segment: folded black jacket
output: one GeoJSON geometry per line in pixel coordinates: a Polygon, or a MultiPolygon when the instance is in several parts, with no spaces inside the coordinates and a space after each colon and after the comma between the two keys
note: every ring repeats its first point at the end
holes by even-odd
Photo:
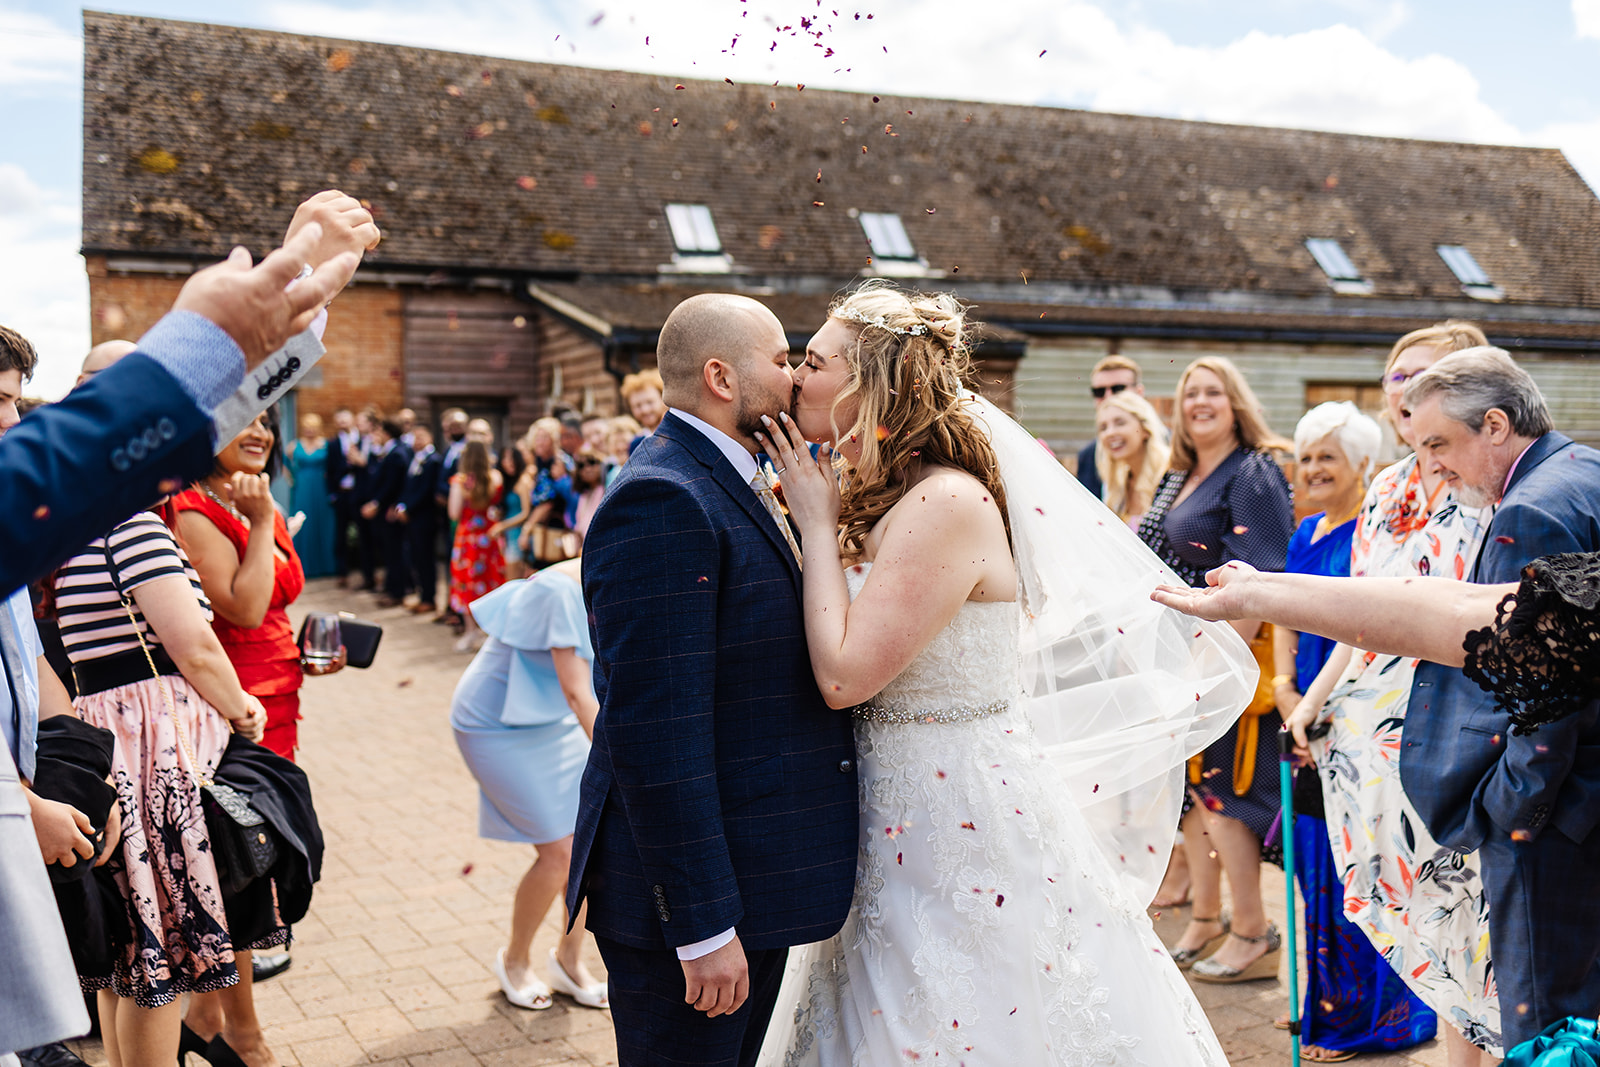
{"type": "Polygon", "coordinates": [[[273,890],[275,886],[277,911],[283,923],[289,926],[303,918],[309,908],[314,882],[319,881],[324,845],[306,774],[294,763],[237,734],[233,734],[213,778],[248,796],[251,804],[265,819],[280,838],[279,859],[267,878],[259,879],[236,894],[224,894],[224,905],[233,945],[246,947],[273,932],[273,890]]]}

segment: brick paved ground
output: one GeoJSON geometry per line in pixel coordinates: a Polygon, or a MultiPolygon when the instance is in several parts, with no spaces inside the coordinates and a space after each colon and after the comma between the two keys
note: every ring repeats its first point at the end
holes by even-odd
{"type": "MultiPolygon", "coordinates": [[[[531,859],[529,850],[476,837],[476,789],[457,753],[447,723],[450,693],[469,657],[451,652],[449,632],[396,610],[370,611],[368,599],[314,581],[295,611],[344,608],[385,623],[385,637],[375,667],[306,681],[300,761],[310,775],[328,847],[323,876],[309,915],[297,928],[293,968],[256,990],[269,1041],[287,1067],[351,1067],[360,1063],[431,1067],[531,1067],[544,1064],[599,1065],[616,1063],[609,1016],[560,998],[547,1012],[526,1012],[504,1002],[491,971],[495,951],[504,941],[513,887],[531,859]]],[[[1195,986],[1233,1067],[1288,1063],[1289,1038],[1270,1024],[1286,1005],[1283,984],[1259,982],[1241,986],[1195,986]]],[[[1443,1067],[1443,1043],[1434,1042],[1400,1055],[1362,1057],[1372,1067],[1443,1067]]],[[[1270,867],[1265,882],[1270,908],[1282,926],[1282,876],[1270,867]]],[[[1156,926],[1169,942],[1180,933],[1184,912],[1160,915],[1156,926]]],[[[554,944],[556,925],[548,920],[534,947],[537,960],[554,944]]],[[[604,968],[591,947],[588,964],[599,975],[604,968]]],[[[92,1062],[104,1063],[97,1046],[84,1049],[92,1062]]]]}

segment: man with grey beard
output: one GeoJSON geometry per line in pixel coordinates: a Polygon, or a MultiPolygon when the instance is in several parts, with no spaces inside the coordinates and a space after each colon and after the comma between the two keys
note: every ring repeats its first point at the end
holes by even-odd
{"type": "MultiPolygon", "coordinates": [[[[1592,891],[1600,877],[1600,699],[1593,699],[1577,713],[1528,733],[1513,732],[1508,711],[1456,668],[1423,661],[1417,669],[1403,732],[1400,766],[1403,788],[1438,843],[1461,852],[1478,850],[1489,909],[1490,950],[1500,996],[1502,1033],[1508,1050],[1565,1017],[1600,1014],[1600,895],[1592,891]]],[[[1497,507],[1469,576],[1476,583],[1517,582],[1525,565],[1541,555],[1600,551],[1600,454],[1554,431],[1544,398],[1530,376],[1501,349],[1484,346],[1452,353],[1409,382],[1404,395],[1421,462],[1445,479],[1462,505],[1497,507]]]]}

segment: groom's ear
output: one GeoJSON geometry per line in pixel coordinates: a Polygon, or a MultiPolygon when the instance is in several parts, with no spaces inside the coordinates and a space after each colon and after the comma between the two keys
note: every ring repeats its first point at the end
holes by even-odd
{"type": "Polygon", "coordinates": [[[709,396],[723,402],[732,402],[737,391],[736,378],[732,365],[720,359],[712,358],[706,361],[702,369],[703,381],[709,396]]]}

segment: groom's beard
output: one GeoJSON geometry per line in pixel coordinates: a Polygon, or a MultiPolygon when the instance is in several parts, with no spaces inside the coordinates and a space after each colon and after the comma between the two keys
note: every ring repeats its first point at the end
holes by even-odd
{"type": "Polygon", "coordinates": [[[755,435],[759,432],[765,434],[768,430],[760,419],[764,414],[776,419],[780,412],[789,410],[778,397],[769,395],[761,398],[752,397],[747,399],[743,395],[735,412],[735,427],[743,439],[759,444],[755,435]]]}

